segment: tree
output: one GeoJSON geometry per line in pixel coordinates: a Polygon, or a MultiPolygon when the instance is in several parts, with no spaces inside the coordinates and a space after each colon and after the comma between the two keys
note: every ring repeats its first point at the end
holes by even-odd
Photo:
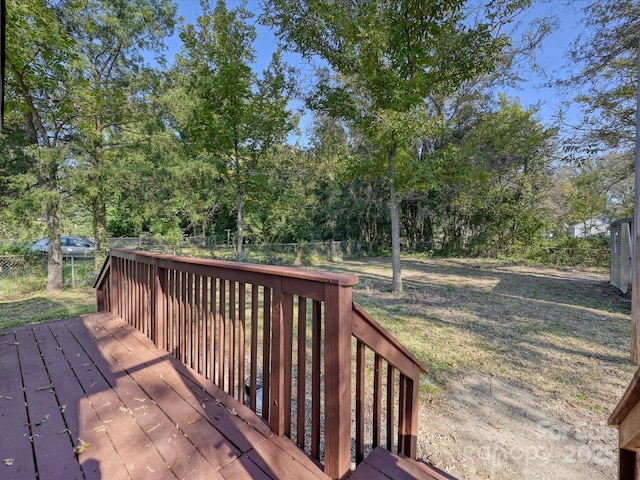
{"type": "MultiPolygon", "coordinates": [[[[156,54],[156,62],[162,63],[163,37],[174,29],[175,5],[169,0],[65,0],[60,2],[61,19],[68,34],[75,42],[77,53],[84,61],[71,71],[76,85],[74,96],[76,115],[74,119],[73,144],[76,162],[67,171],[70,189],[92,214],[93,232],[98,251],[106,250],[107,230],[107,207],[137,174],[136,167],[145,170],[144,163],[157,160],[145,157],[144,152],[150,150],[150,139],[152,134],[162,129],[158,111],[154,108],[152,97],[160,82],[158,73],[144,58],[156,54]],[[120,174],[124,169],[131,173],[124,180],[120,174]]],[[[100,260],[97,255],[96,266],[100,260]]]]}
{"type": "Polygon", "coordinates": [[[280,38],[290,47],[308,58],[316,55],[326,61],[336,75],[328,81],[321,81],[313,103],[330,115],[345,119],[362,133],[370,145],[370,158],[377,166],[371,170],[379,174],[384,170],[389,193],[393,263],[393,291],[399,293],[402,289],[400,257],[400,225],[398,209],[399,198],[403,193],[402,179],[413,177],[407,169],[417,164],[411,162],[415,138],[424,137],[424,129],[430,122],[421,108],[429,95],[454,91],[465,81],[493,69],[507,39],[493,30],[501,14],[529,2],[502,2],[499,10],[489,11],[473,27],[462,8],[465,2],[461,0],[440,2],[408,0],[357,2],[338,1],[330,5],[310,1],[290,2],[283,0],[270,0],[265,8],[264,22],[275,27],[280,38]]]}
{"type": "Polygon", "coordinates": [[[9,156],[14,160],[19,159],[28,163],[28,168],[22,170],[21,175],[12,179],[14,185],[20,185],[19,192],[21,197],[32,204],[41,206],[49,242],[47,291],[61,290],[63,286],[62,265],[62,254],[60,240],[60,214],[63,195],[61,184],[61,173],[63,165],[71,159],[66,143],[72,132],[72,126],[75,116],[74,90],[75,86],[71,70],[80,61],[75,54],[74,43],[61,24],[57,9],[48,5],[44,0],[9,1],[7,7],[7,24],[11,25],[7,33],[7,129],[22,132],[19,142],[13,146],[22,151],[9,156]]]}
{"type": "Polygon", "coordinates": [[[584,107],[584,118],[581,126],[587,134],[585,145],[598,148],[625,149],[633,146],[635,139],[636,90],[638,70],[638,32],[640,28],[640,4],[634,0],[606,0],[590,2],[583,10],[583,33],[576,39],[569,53],[571,59],[578,67],[576,74],[560,83],[580,92],[575,99],[584,107]]]}
{"type": "Polygon", "coordinates": [[[292,87],[290,70],[283,62],[279,51],[275,52],[267,69],[258,77],[252,70],[255,54],[253,43],[256,37],[255,26],[248,22],[252,15],[242,5],[233,10],[228,10],[224,1],[220,0],[212,10],[205,1],[200,1],[203,13],[197,20],[197,26],[187,25],[183,27],[180,36],[184,44],[178,64],[186,78],[184,88],[190,97],[178,128],[189,153],[209,158],[216,162],[218,170],[234,191],[237,215],[236,252],[238,261],[243,258],[245,195],[257,178],[255,172],[259,162],[276,147],[285,141],[290,131],[296,127],[297,119],[288,108],[292,87]]]}

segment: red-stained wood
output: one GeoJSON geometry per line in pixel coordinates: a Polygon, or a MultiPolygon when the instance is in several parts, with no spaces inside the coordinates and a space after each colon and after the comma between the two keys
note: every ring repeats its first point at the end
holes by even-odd
{"type": "Polygon", "coordinates": [[[210,298],[209,321],[208,319],[209,327],[209,336],[208,341],[209,347],[209,373],[207,378],[214,382],[216,377],[215,378],[216,358],[215,354],[216,330],[216,322],[217,318],[216,313],[216,300],[217,282],[216,278],[211,278],[210,283],[210,298]]]}
{"type": "Polygon", "coordinates": [[[358,468],[351,474],[350,479],[356,480],[455,480],[455,478],[439,469],[431,465],[413,460],[401,454],[395,454],[377,446],[358,468]]]}
{"type": "Polygon", "coordinates": [[[321,303],[318,301],[313,301],[312,308],[312,370],[311,374],[312,378],[311,386],[312,398],[311,433],[311,456],[314,458],[319,458],[320,452],[320,430],[321,398],[320,394],[321,390],[321,343],[322,339],[321,318],[321,303]]]}
{"type": "Polygon", "coordinates": [[[306,400],[306,351],[307,347],[306,343],[307,317],[307,302],[305,298],[299,296],[298,301],[298,307],[297,350],[297,396],[296,401],[297,407],[296,430],[296,442],[299,447],[305,449],[306,400]]]}
{"type": "Polygon", "coordinates": [[[246,326],[246,284],[240,283],[238,287],[239,289],[238,295],[239,299],[238,304],[238,381],[238,393],[237,397],[241,404],[245,404],[245,391],[244,387],[245,371],[245,362],[246,348],[245,344],[246,338],[246,334],[245,330],[246,326]]]}
{"type": "Polygon", "coordinates": [[[365,401],[364,397],[365,385],[365,361],[366,347],[359,339],[356,343],[356,374],[355,378],[356,386],[356,439],[355,454],[356,464],[362,463],[364,457],[364,433],[365,411],[365,401]]]}
{"type": "Polygon", "coordinates": [[[381,441],[381,428],[382,406],[382,359],[377,352],[374,356],[374,379],[373,402],[373,432],[372,445],[374,448],[380,445],[381,441]]]}
{"type": "Polygon", "coordinates": [[[236,344],[236,333],[237,328],[236,321],[237,317],[236,310],[236,282],[230,282],[229,287],[229,301],[228,305],[229,319],[228,348],[228,372],[227,376],[228,380],[228,386],[227,393],[232,396],[234,396],[235,388],[236,344]]]}
{"type": "Polygon", "coordinates": [[[271,396],[271,355],[272,351],[271,332],[272,328],[271,319],[272,288],[263,287],[263,361],[262,365],[263,379],[262,404],[262,418],[268,421],[270,420],[270,408],[269,408],[271,396]]]}
{"type": "Polygon", "coordinates": [[[325,330],[324,346],[325,432],[325,471],[330,477],[340,479],[346,477],[350,471],[351,463],[351,344],[352,290],[339,285],[325,284],[324,322],[325,330]]]}
{"type": "Polygon", "coordinates": [[[224,353],[225,349],[226,333],[226,306],[227,308],[226,299],[226,282],[222,277],[219,282],[219,301],[218,324],[218,342],[217,346],[218,352],[218,380],[217,385],[224,390],[224,379],[225,375],[224,371],[225,363],[225,357],[224,353]]]}
{"type": "Polygon", "coordinates": [[[201,292],[201,287],[202,277],[196,274],[194,281],[194,309],[193,346],[193,353],[192,366],[198,373],[202,373],[200,361],[201,330],[202,305],[201,292]]]}
{"type": "MultiPolygon", "coordinates": [[[[355,380],[356,424],[356,461],[360,463],[364,454],[364,414],[370,386],[365,386],[365,361],[368,349],[373,351],[374,364],[373,387],[373,446],[379,446],[384,413],[388,449],[415,456],[420,372],[427,370],[421,363],[351,299],[351,288],[357,281],[357,277],[281,267],[252,265],[161,255],[149,252],[114,249],[109,260],[111,267],[100,276],[111,280],[110,303],[115,311],[119,304],[124,319],[186,365],[213,381],[229,395],[253,409],[257,407],[257,375],[262,374],[262,416],[277,434],[291,437],[293,421],[297,442],[304,448],[306,434],[310,434],[311,457],[323,459],[326,472],[335,478],[345,478],[351,467],[351,403],[354,399],[350,383],[355,380]],[[382,360],[387,367],[386,400],[382,402],[382,360]],[[356,338],[356,371],[351,371],[352,337],[356,338]],[[311,345],[311,372],[306,372],[307,338],[311,345]],[[306,322],[306,303],[312,300],[311,325],[306,322]],[[304,411],[309,394],[311,402],[311,418],[308,422],[304,411]],[[294,330],[294,297],[297,297],[298,322],[294,330]],[[292,418],[292,401],[300,407],[296,418],[292,418]],[[246,320],[247,301],[251,302],[251,321],[246,320]],[[294,348],[297,360],[295,373],[292,366],[294,348]],[[306,387],[306,375],[311,377],[309,393],[306,387]],[[249,393],[245,400],[245,380],[249,393]],[[262,289],[262,307],[258,300],[262,289]]],[[[106,305],[104,287],[97,291],[97,300],[106,305]]]]}
{"type": "Polygon", "coordinates": [[[0,391],[4,397],[0,403],[0,457],[11,460],[13,464],[4,469],[3,478],[10,480],[18,480],[28,478],[36,478],[36,469],[30,439],[30,431],[24,427],[29,423],[28,410],[25,406],[18,347],[19,343],[13,331],[0,332],[0,391]]]}
{"type": "Polygon", "coordinates": [[[285,401],[283,405],[283,411],[285,426],[284,435],[291,437],[292,391],[292,364],[293,342],[293,308],[294,302],[293,295],[289,294],[283,294],[282,301],[282,308],[284,329],[282,339],[283,339],[284,357],[283,367],[284,375],[284,384],[283,388],[285,401]]]}
{"type": "Polygon", "coordinates": [[[256,285],[252,285],[251,290],[251,328],[250,332],[251,337],[250,342],[250,375],[249,388],[250,392],[249,405],[252,410],[256,412],[257,400],[257,389],[258,347],[258,326],[259,306],[258,302],[259,296],[259,290],[256,285]]]}
{"type": "Polygon", "coordinates": [[[392,365],[388,363],[387,368],[387,394],[386,403],[387,409],[386,428],[387,450],[392,451],[393,447],[393,434],[395,402],[395,371],[392,365]]]}
{"type": "Polygon", "coordinates": [[[277,278],[273,280],[273,299],[271,319],[272,319],[272,349],[271,353],[272,357],[271,368],[271,402],[268,406],[270,412],[269,416],[271,429],[277,435],[284,435],[286,430],[286,425],[284,405],[286,401],[285,392],[285,344],[284,340],[285,324],[284,302],[281,282],[281,278],[277,278]]]}
{"type": "Polygon", "coordinates": [[[2,479],[41,478],[132,479],[222,478],[245,479],[261,478],[268,479],[328,478],[320,467],[285,437],[276,437],[254,413],[197,373],[154,345],[151,340],[118,317],[101,313],[52,323],[18,328],[0,334],[0,366],[14,366],[16,374],[0,377],[3,394],[15,393],[15,402],[5,397],[0,404],[0,436],[9,435],[10,440],[0,444],[3,459],[15,457],[13,465],[2,465],[2,479]],[[72,452],[79,438],[88,443],[85,450],[77,456],[72,452]],[[33,455],[29,440],[30,432],[34,432],[33,455]],[[20,367],[28,376],[20,376],[20,367]]]}

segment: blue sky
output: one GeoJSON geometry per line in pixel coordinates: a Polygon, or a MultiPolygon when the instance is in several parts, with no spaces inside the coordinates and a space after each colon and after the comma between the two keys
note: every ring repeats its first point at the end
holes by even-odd
{"type": "MultiPolygon", "coordinates": [[[[539,118],[547,125],[552,124],[562,101],[569,101],[575,92],[564,92],[555,87],[545,86],[552,80],[565,77],[571,72],[571,65],[566,55],[567,50],[581,30],[580,20],[582,8],[588,4],[588,0],[534,0],[533,8],[523,16],[522,20],[528,22],[538,17],[555,16],[558,21],[558,27],[543,43],[537,57],[538,63],[543,72],[537,72],[524,68],[520,73],[525,80],[519,88],[508,89],[504,92],[511,98],[518,98],[525,108],[539,106],[539,118]]],[[[257,53],[256,71],[260,71],[267,65],[276,46],[276,38],[266,27],[257,26],[257,40],[255,46],[257,53]]],[[[199,0],[174,0],[178,8],[177,14],[185,19],[186,23],[193,23],[201,11],[199,0]]],[[[176,33],[168,42],[167,59],[171,62],[180,49],[180,41],[176,33]]],[[[300,57],[294,54],[287,54],[286,60],[290,65],[304,70],[305,66],[300,57]]],[[[247,8],[256,15],[260,12],[258,0],[249,0],[247,8]]],[[[577,109],[573,108],[568,117],[570,121],[577,122],[578,114],[577,109]]],[[[233,0],[227,0],[228,7],[233,8],[241,2],[233,0]]],[[[300,141],[304,141],[304,134],[300,141]]]]}

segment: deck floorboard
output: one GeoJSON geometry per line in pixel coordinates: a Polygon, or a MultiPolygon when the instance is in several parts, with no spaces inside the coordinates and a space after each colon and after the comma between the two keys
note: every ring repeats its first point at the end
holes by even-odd
{"type": "Polygon", "coordinates": [[[289,439],[275,436],[264,422],[249,409],[166,352],[158,350],[148,338],[116,317],[103,313],[0,331],[0,461],[0,479],[38,478],[43,479],[172,479],[327,478],[316,463],[299,450],[289,439]],[[84,445],[79,454],[73,451],[84,445]]]}

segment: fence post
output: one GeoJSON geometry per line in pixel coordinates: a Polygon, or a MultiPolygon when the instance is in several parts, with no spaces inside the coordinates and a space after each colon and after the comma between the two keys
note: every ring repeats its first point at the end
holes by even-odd
{"type": "Polygon", "coordinates": [[[343,479],[350,473],[351,461],[351,348],[352,287],[333,284],[325,284],[324,290],[325,324],[325,345],[324,349],[325,389],[325,474],[334,479],[343,479]]]}

